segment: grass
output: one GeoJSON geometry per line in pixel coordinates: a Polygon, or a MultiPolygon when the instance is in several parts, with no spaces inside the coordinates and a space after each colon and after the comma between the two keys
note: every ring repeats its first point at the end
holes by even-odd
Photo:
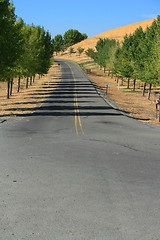
{"type": "Polygon", "coordinates": [[[123,90],[123,92],[136,93],[141,93],[141,91],[135,90],[135,91],[131,89],[132,90],[127,89],[129,90],[123,90]]]}
{"type": "Polygon", "coordinates": [[[93,61],[88,61],[81,64],[84,65],[95,64],[95,62],[93,61]]]}

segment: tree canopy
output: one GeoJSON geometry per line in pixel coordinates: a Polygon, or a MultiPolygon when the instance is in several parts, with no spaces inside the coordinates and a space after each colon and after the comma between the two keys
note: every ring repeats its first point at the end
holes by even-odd
{"type": "Polygon", "coordinates": [[[55,36],[52,40],[54,52],[58,53],[58,52],[62,51],[67,48],[87,38],[88,37],[87,34],[83,33],[81,33],[77,30],[73,29],[69,29],[69,30],[65,32],[63,36],[59,34],[55,36]]]}
{"type": "Polygon", "coordinates": [[[13,4],[8,0],[0,0],[0,81],[5,81],[10,82],[12,78],[17,77],[30,77],[36,74],[43,74],[47,72],[51,64],[51,59],[53,52],[53,46],[51,37],[50,33],[40,26],[28,25],[24,23],[23,19],[17,18],[13,4]]]}
{"type": "Polygon", "coordinates": [[[96,46],[96,51],[90,49],[85,53],[89,56],[97,63],[102,67],[112,71],[119,76],[128,78],[128,79],[132,78],[135,82],[137,78],[142,81],[146,84],[150,85],[149,89],[151,90],[151,85],[157,86],[160,82],[160,16],[157,16],[157,19],[154,20],[151,26],[144,31],[141,27],[137,29],[133,34],[126,35],[122,43],[117,42],[113,39],[99,39],[96,46]]]}
{"type": "Polygon", "coordinates": [[[71,29],[67,31],[64,33],[64,44],[68,47],[73,45],[87,38],[87,35],[81,33],[77,30],[71,29]]]}
{"type": "Polygon", "coordinates": [[[6,80],[6,78],[10,77],[12,74],[12,70],[15,66],[15,64],[19,57],[22,52],[21,50],[22,46],[22,37],[19,26],[16,22],[16,17],[14,12],[14,8],[13,4],[10,3],[9,0],[0,0],[0,51],[0,79],[6,80]]]}
{"type": "Polygon", "coordinates": [[[158,84],[160,79],[160,20],[160,16],[158,16],[156,20],[151,23],[153,24],[144,31],[143,31],[142,27],[138,28],[133,34],[127,35],[124,38],[122,44],[118,43],[113,39],[99,39],[96,45],[96,52],[92,52],[91,57],[102,67],[106,67],[112,70],[112,66],[115,73],[125,77],[132,78],[136,78],[151,84],[158,84]]]}
{"type": "Polygon", "coordinates": [[[99,65],[105,69],[106,67],[110,69],[110,71],[113,67],[113,60],[116,47],[117,49],[118,43],[115,39],[111,39],[106,38],[102,39],[99,39],[99,40],[96,45],[96,49],[97,51],[93,54],[95,62],[99,64],[99,65]]]}

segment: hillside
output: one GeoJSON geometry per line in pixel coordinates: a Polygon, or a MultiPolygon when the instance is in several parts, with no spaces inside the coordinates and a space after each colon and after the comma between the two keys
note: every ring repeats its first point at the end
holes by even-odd
{"type": "Polygon", "coordinates": [[[150,26],[154,20],[155,19],[149,19],[151,20],[147,20],[136,23],[131,24],[121,27],[117,28],[101,33],[90,38],[84,40],[72,46],[75,50],[79,47],[85,48],[86,49],[90,48],[94,48],[96,44],[100,37],[101,38],[106,38],[115,39],[121,41],[122,41],[124,37],[126,34],[130,34],[134,32],[135,30],[141,26],[143,29],[144,30],[148,27],[146,26],[150,26]]]}

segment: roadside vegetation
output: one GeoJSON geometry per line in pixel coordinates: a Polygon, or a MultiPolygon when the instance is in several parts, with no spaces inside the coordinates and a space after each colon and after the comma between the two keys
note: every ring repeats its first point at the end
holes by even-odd
{"type": "Polygon", "coordinates": [[[40,76],[47,73],[51,65],[51,60],[53,52],[52,40],[50,33],[46,31],[43,27],[25,24],[22,18],[18,18],[15,14],[15,9],[13,4],[8,0],[0,0],[0,56],[0,82],[7,82],[7,99],[12,95],[12,91],[13,79],[16,78],[18,79],[18,83],[17,92],[20,92],[21,78],[26,78],[26,87],[27,89],[30,82],[30,86],[34,80],[36,73],[40,76]]]}
{"type": "Polygon", "coordinates": [[[141,89],[143,97],[147,91],[147,99],[151,99],[151,92],[154,88],[154,94],[159,94],[160,76],[160,16],[157,17],[150,27],[145,30],[140,27],[132,34],[124,36],[124,41],[120,42],[114,39],[104,38],[99,39],[94,49],[90,48],[87,49],[80,47],[75,51],[73,45],[87,38],[87,34],[81,33],[77,30],[71,29],[65,32],[63,36],[59,34],[52,39],[50,33],[42,27],[33,25],[27,25],[23,20],[15,15],[15,9],[10,0],[0,0],[0,83],[4,82],[6,86],[8,100],[12,94],[13,85],[16,80],[17,86],[16,92],[20,92],[23,82],[23,89],[25,80],[25,89],[34,82],[35,76],[41,76],[47,73],[53,62],[53,53],[57,54],[59,53],[66,54],[66,49],[68,52],[70,57],[75,54],[80,58],[84,54],[88,57],[87,61],[80,64],[83,69],[89,68],[93,70],[98,69],[103,69],[103,76],[109,76],[114,77],[115,81],[119,84],[119,87],[127,83],[127,89],[124,91],[135,93],[141,89]]]}
{"type": "MultiPolygon", "coordinates": [[[[49,69],[54,69],[50,72],[54,72],[59,75],[59,68],[55,63],[53,68],[50,68],[54,61],[53,56],[53,52],[63,51],[71,45],[87,38],[87,35],[81,33],[77,30],[71,29],[65,32],[64,36],[58,35],[53,39],[48,31],[46,31],[42,26],[29,25],[24,22],[22,18],[17,17],[15,14],[15,8],[11,0],[0,0],[0,70],[0,79],[1,117],[2,115],[6,116],[6,114],[11,115],[10,110],[6,109],[6,112],[4,110],[5,106],[11,107],[12,104],[16,105],[15,104],[16,99],[21,102],[22,99],[25,99],[26,94],[31,91],[27,88],[34,89],[38,89],[42,82],[46,83],[45,82],[47,78],[46,74],[50,75],[49,69]],[[54,70],[58,67],[58,73],[54,70]],[[36,84],[32,85],[35,81],[36,79],[36,84]],[[10,95],[14,95],[12,99],[10,95]]],[[[79,55],[85,50],[79,48],[79,55]]],[[[22,104],[28,105],[26,101],[22,104]]],[[[71,54],[74,49],[71,48],[71,54]]],[[[52,73],[52,81],[54,77],[52,73]]],[[[47,80],[49,84],[50,81],[51,80],[47,80]]],[[[15,106],[19,109],[18,105],[15,106]]]]}
{"type": "Polygon", "coordinates": [[[153,123],[157,123],[157,118],[160,122],[160,100],[160,16],[158,16],[148,28],[142,29],[141,27],[137,28],[135,32],[124,37],[123,41],[119,41],[109,38],[100,38],[97,42],[94,48],[85,48],[85,43],[78,46],[83,46],[85,49],[82,55],[79,54],[78,48],[71,46],[73,53],[70,53],[69,48],[63,53],[59,54],[59,57],[65,59],[69,59],[77,62],[84,71],[89,74],[96,87],[99,88],[106,93],[106,85],[109,85],[109,90],[107,94],[111,101],[115,102],[118,107],[129,112],[138,119],[142,119],[144,121],[148,121],[153,123]],[[147,99],[151,101],[146,101],[147,99]],[[146,99],[143,97],[146,96],[146,99]]]}
{"type": "MultiPolygon", "coordinates": [[[[65,32],[63,36],[60,34],[56,35],[52,40],[53,48],[53,52],[57,54],[60,52],[64,52],[67,48],[89,37],[84,33],[81,33],[77,30],[73,29],[69,29],[69,30],[65,32]]],[[[84,50],[81,48],[80,47],[78,51],[80,55],[84,50]]],[[[71,53],[73,53],[74,48],[70,48],[71,53]]]]}
{"type": "Polygon", "coordinates": [[[147,98],[150,99],[151,91],[153,87],[159,86],[160,82],[160,16],[158,16],[156,20],[151,23],[153,24],[144,31],[143,31],[142,27],[138,28],[133,34],[126,35],[123,42],[119,42],[114,39],[99,39],[96,45],[96,50],[90,48],[86,51],[86,55],[92,58],[100,67],[104,69],[104,73],[108,70],[108,75],[113,74],[118,78],[127,81],[128,87],[130,89],[130,81],[133,80],[133,91],[137,90],[136,89],[136,81],[139,80],[143,83],[143,92],[142,90],[143,97],[146,90],[146,86],[148,85],[148,93],[147,98]]]}

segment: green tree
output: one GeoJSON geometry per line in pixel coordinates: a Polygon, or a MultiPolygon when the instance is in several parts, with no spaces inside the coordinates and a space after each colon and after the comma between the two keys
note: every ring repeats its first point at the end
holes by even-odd
{"type": "Polygon", "coordinates": [[[97,64],[102,68],[103,66],[105,72],[106,62],[106,53],[104,49],[105,49],[105,47],[106,39],[104,39],[100,38],[96,45],[96,50],[97,50],[94,55],[94,59],[97,64]]]}
{"type": "Polygon", "coordinates": [[[79,54],[79,56],[84,52],[84,48],[80,47],[78,47],[77,50],[79,54]]]}
{"type": "Polygon", "coordinates": [[[93,60],[94,58],[95,53],[94,49],[90,48],[88,48],[85,52],[85,53],[87,56],[92,58],[93,60]]]}
{"type": "Polygon", "coordinates": [[[78,30],[70,29],[69,30],[65,32],[63,37],[64,39],[64,44],[68,47],[73,45],[87,38],[87,35],[85,34],[80,33],[78,30]]]}
{"type": "Polygon", "coordinates": [[[155,86],[159,84],[159,52],[158,45],[159,47],[160,25],[160,17],[158,16],[157,18],[152,24],[146,31],[146,36],[145,41],[147,52],[147,56],[144,60],[144,74],[145,82],[149,84],[148,99],[150,99],[150,97],[152,86],[153,85],[155,86]]]}
{"type": "Polygon", "coordinates": [[[70,55],[74,52],[74,48],[72,47],[70,47],[69,51],[70,55]]]}
{"type": "Polygon", "coordinates": [[[157,18],[157,27],[155,39],[155,44],[154,51],[156,55],[156,65],[155,63],[156,70],[158,74],[158,78],[157,80],[160,85],[160,15],[158,15],[157,18]]]}
{"type": "Polygon", "coordinates": [[[53,48],[51,34],[47,31],[45,31],[44,38],[44,54],[43,58],[44,60],[42,64],[43,66],[43,73],[47,73],[50,67],[51,67],[51,62],[52,64],[51,60],[53,55],[53,48]]]}
{"type": "MultiPolygon", "coordinates": [[[[144,60],[147,58],[148,52],[145,41],[146,41],[146,35],[141,26],[140,28],[136,29],[136,30],[130,37],[130,48],[129,52],[130,58],[130,62],[132,65],[133,70],[132,77],[134,81],[133,90],[135,90],[136,79],[141,79],[141,81],[145,81],[144,74],[144,60]]],[[[145,86],[147,84],[144,84],[144,88],[145,86]]]]}
{"type": "Polygon", "coordinates": [[[38,26],[36,27],[34,32],[36,36],[36,40],[34,45],[35,55],[34,55],[38,64],[37,63],[37,68],[36,73],[41,74],[46,74],[48,71],[50,67],[51,63],[51,59],[53,52],[51,37],[51,35],[42,27],[38,26]]]}
{"type": "Polygon", "coordinates": [[[130,79],[132,78],[134,70],[133,65],[132,59],[130,50],[131,52],[132,39],[132,35],[126,36],[128,35],[126,35],[123,42],[122,47],[120,47],[118,48],[116,53],[115,54],[116,57],[114,67],[114,71],[119,75],[128,79],[128,89],[130,86],[130,79]]]}
{"type": "MultiPolygon", "coordinates": [[[[17,92],[21,91],[20,90],[20,81],[22,76],[23,78],[23,72],[21,66],[22,62],[24,61],[22,56],[24,55],[24,49],[25,41],[23,31],[24,25],[25,25],[23,20],[20,18],[16,21],[16,25],[19,31],[19,40],[21,43],[21,48],[19,52],[19,56],[16,61],[15,64],[14,68],[12,70],[14,73],[14,77],[18,77],[18,85],[17,92]]],[[[12,80],[11,82],[11,90],[12,88],[12,80]]],[[[12,90],[9,92],[12,93],[12,90]]]]}
{"type": "Polygon", "coordinates": [[[55,36],[56,37],[52,39],[53,48],[53,52],[56,52],[56,54],[62,50],[64,45],[64,41],[62,36],[63,35],[59,34],[55,36]]]}
{"type": "Polygon", "coordinates": [[[143,76],[143,74],[141,74],[143,71],[144,66],[143,61],[144,63],[144,58],[146,57],[145,44],[145,33],[142,28],[141,26],[140,28],[136,29],[136,31],[130,37],[130,58],[132,61],[134,68],[133,76],[136,78],[142,78],[143,76]]]}
{"type": "Polygon", "coordinates": [[[83,39],[81,40],[84,40],[88,38],[88,35],[86,33],[82,33],[83,39]]]}
{"type": "Polygon", "coordinates": [[[26,25],[22,19],[17,19],[14,12],[15,10],[13,4],[8,0],[0,0],[0,62],[0,81],[7,81],[8,85],[7,92],[7,97],[8,99],[12,92],[12,85],[14,77],[19,77],[18,84],[18,92],[20,88],[20,77],[27,77],[26,86],[28,86],[28,79],[30,76],[30,84],[31,82],[31,78],[37,73],[42,74],[47,73],[51,63],[51,59],[53,51],[53,47],[51,39],[51,35],[45,31],[43,27],[36,26],[32,25],[26,25]]]}
{"type": "Polygon", "coordinates": [[[8,81],[7,98],[9,98],[10,92],[9,88],[10,86],[11,79],[14,77],[15,73],[16,62],[20,56],[21,52],[22,44],[22,40],[21,36],[20,27],[16,22],[15,10],[13,4],[8,0],[0,0],[0,52],[0,80],[3,81],[8,81]]]}
{"type": "Polygon", "coordinates": [[[96,50],[97,50],[94,56],[95,62],[97,62],[100,66],[101,68],[104,67],[104,73],[107,66],[110,73],[110,70],[112,70],[113,66],[114,56],[115,50],[117,47],[117,43],[115,39],[111,39],[105,38],[103,39],[99,39],[99,40],[96,45],[96,50]]]}
{"type": "Polygon", "coordinates": [[[115,53],[117,49],[119,46],[119,42],[113,39],[114,40],[110,40],[110,44],[109,42],[107,49],[106,50],[107,54],[106,59],[106,67],[108,70],[108,76],[110,73],[111,70],[113,74],[114,69],[115,55],[115,53]]]}
{"type": "MultiPolygon", "coordinates": [[[[30,84],[32,84],[32,77],[36,76],[35,75],[35,74],[39,74],[41,75],[47,72],[51,64],[51,59],[53,51],[52,43],[50,34],[43,29],[45,28],[41,27],[32,25],[27,25],[23,23],[22,31],[23,37],[23,53],[19,59],[17,66],[19,79],[19,85],[20,83],[20,77],[26,77],[26,88],[28,88],[29,80],[30,77],[30,84]]],[[[19,88],[18,86],[18,90],[19,92],[19,88]]]]}
{"type": "Polygon", "coordinates": [[[153,85],[155,86],[159,84],[160,80],[160,16],[158,16],[156,20],[152,23],[153,24],[144,31],[143,31],[141,27],[136,30],[133,34],[125,37],[121,47],[118,48],[115,54],[115,60],[114,67],[115,73],[128,78],[128,88],[129,86],[129,79],[133,77],[134,83],[134,91],[135,89],[135,84],[136,78],[144,82],[143,95],[144,95],[146,84],[149,84],[148,99],[150,99],[151,90],[153,85]]]}

